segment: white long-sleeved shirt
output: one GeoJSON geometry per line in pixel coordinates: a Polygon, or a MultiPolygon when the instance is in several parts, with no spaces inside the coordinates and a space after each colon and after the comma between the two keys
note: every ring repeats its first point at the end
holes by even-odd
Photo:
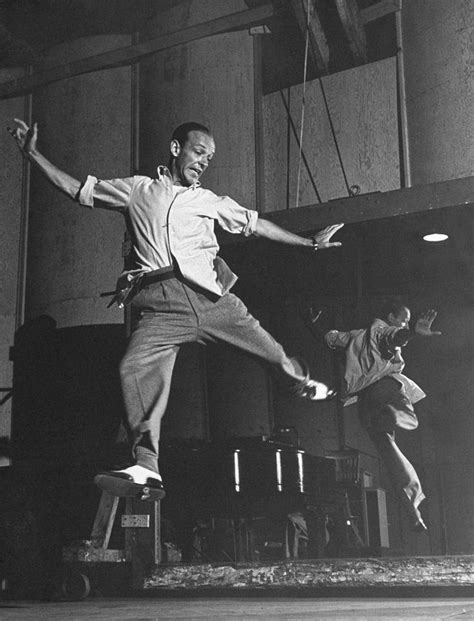
{"type": "Polygon", "coordinates": [[[104,208],[121,212],[125,217],[131,238],[135,266],[133,271],[138,274],[163,268],[176,263],[185,279],[220,296],[227,292],[235,283],[237,277],[217,255],[219,247],[214,230],[215,221],[226,232],[251,236],[256,230],[258,212],[243,207],[228,196],[219,196],[197,184],[187,187],[173,185],[171,175],[166,167],[160,166],[157,170],[157,177],[136,176],[118,179],[101,180],[89,175],[79,194],[78,201],[84,206],[104,208]]]}

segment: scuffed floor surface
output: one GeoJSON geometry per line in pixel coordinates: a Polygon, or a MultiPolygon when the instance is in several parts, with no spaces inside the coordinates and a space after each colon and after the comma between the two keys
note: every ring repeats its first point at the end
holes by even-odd
{"type": "Polygon", "coordinates": [[[0,602],[0,621],[18,620],[29,621],[65,619],[69,621],[90,620],[112,621],[129,620],[140,621],[193,620],[208,621],[215,620],[231,621],[255,619],[263,621],[280,620],[358,620],[362,621],[384,619],[422,620],[441,621],[474,620],[474,598],[447,599],[443,598],[418,599],[414,598],[343,598],[258,598],[218,598],[206,599],[202,597],[197,599],[155,598],[99,599],[76,602],[45,603],[39,602],[0,602]]]}
{"type": "Polygon", "coordinates": [[[251,589],[272,588],[296,588],[305,589],[319,587],[349,587],[408,586],[416,587],[423,586],[474,585],[474,556],[459,556],[396,558],[385,557],[379,558],[325,559],[290,561],[279,561],[272,563],[243,563],[232,565],[193,564],[168,566],[159,565],[144,582],[144,589],[192,589],[201,590],[211,588],[251,589]]]}

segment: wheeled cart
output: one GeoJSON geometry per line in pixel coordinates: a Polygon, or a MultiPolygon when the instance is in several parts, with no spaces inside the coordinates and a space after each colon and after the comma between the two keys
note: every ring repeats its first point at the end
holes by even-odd
{"type": "Polygon", "coordinates": [[[150,574],[153,568],[161,562],[160,501],[130,497],[121,498],[103,490],[101,496],[90,539],[81,541],[76,544],[63,548],[64,569],[60,586],[62,597],[71,600],[78,600],[87,598],[91,591],[101,590],[99,582],[128,581],[128,590],[137,591],[143,587],[145,577],[150,574]],[[121,528],[125,529],[123,549],[109,549],[113,527],[117,525],[118,519],[121,528]]]}

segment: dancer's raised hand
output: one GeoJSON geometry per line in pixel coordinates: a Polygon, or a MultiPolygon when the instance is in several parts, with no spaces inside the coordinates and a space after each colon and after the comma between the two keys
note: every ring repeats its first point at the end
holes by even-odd
{"type": "Polygon", "coordinates": [[[38,132],[38,128],[37,123],[34,123],[33,128],[30,128],[23,120],[15,118],[14,120],[16,127],[12,128],[7,126],[7,130],[14,139],[20,151],[26,156],[27,156],[36,151],[36,147],[38,132]]]}

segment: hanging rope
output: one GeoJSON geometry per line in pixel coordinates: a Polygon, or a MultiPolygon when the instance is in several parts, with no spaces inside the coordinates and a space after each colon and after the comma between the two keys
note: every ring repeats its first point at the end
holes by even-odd
{"type": "Polygon", "coordinates": [[[349,184],[343,162],[334,127],[324,87],[321,77],[318,77],[327,115],[331,131],[339,162],[343,176],[345,185],[349,196],[353,196],[353,192],[349,184]]]}
{"type": "MultiPolygon", "coordinates": [[[[347,192],[349,196],[353,196],[356,192],[353,191],[349,185],[341,153],[337,139],[336,135],[325,90],[324,85],[322,80],[322,76],[318,76],[320,87],[330,128],[335,147],[347,192]]],[[[306,40],[308,44],[309,39],[308,35],[309,31],[309,23],[308,21],[307,30],[307,38],[306,40]]],[[[312,48],[313,56],[317,55],[316,54],[312,42],[310,42],[312,48]]]]}
{"type": "MultiPolygon", "coordinates": [[[[307,0],[307,4],[304,8],[304,0],[301,0],[304,10],[306,7],[306,28],[303,83],[302,105],[301,110],[300,128],[299,135],[292,117],[289,105],[282,90],[280,88],[280,94],[285,107],[288,119],[299,149],[297,176],[296,203],[297,208],[299,204],[299,200],[302,162],[304,164],[319,203],[323,202],[322,200],[308,162],[303,149],[304,127],[305,116],[307,76],[309,49],[310,44],[314,55],[316,54],[312,43],[309,38],[311,17],[311,0],[307,0]]],[[[333,140],[348,196],[354,196],[359,193],[360,189],[357,185],[351,186],[349,184],[337,138],[323,82],[321,76],[318,77],[322,96],[333,140]]]]}
{"type": "Polygon", "coordinates": [[[317,187],[308,162],[299,139],[297,130],[295,124],[291,115],[289,104],[286,99],[282,90],[279,90],[286,111],[289,122],[295,138],[298,144],[302,158],[304,164],[308,173],[312,186],[314,190],[319,203],[323,202],[322,200],[317,187]]]}
{"type": "MultiPolygon", "coordinates": [[[[297,176],[296,201],[296,208],[299,204],[300,183],[301,177],[301,169],[303,146],[305,112],[305,108],[306,100],[305,102],[307,77],[308,58],[309,48],[309,31],[311,16],[311,0],[306,0],[307,6],[306,25],[305,48],[304,60],[303,83],[302,101],[301,110],[299,145],[299,152],[297,176]]],[[[304,6],[303,0],[300,1],[303,3],[303,10],[304,6]]]]}

